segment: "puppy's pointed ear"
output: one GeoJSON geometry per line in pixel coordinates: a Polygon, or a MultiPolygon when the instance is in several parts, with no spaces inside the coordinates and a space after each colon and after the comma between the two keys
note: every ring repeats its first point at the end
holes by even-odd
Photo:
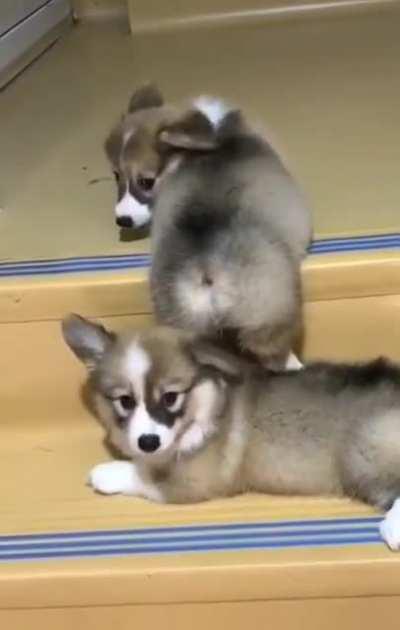
{"type": "Polygon", "coordinates": [[[103,357],[106,350],[112,344],[115,339],[115,334],[108,331],[102,326],[89,321],[75,314],[71,314],[62,321],[62,331],[64,339],[67,344],[73,352],[86,366],[89,371],[94,370],[103,357]]]}
{"type": "Polygon", "coordinates": [[[152,83],[147,83],[136,90],[133,94],[128,105],[128,113],[133,113],[145,109],[161,107],[164,103],[163,97],[158,87],[152,83]]]}
{"type": "Polygon", "coordinates": [[[218,347],[206,340],[198,339],[194,339],[189,344],[189,351],[193,359],[200,367],[208,369],[218,373],[225,380],[232,384],[238,384],[242,381],[244,368],[244,364],[234,355],[218,347]]]}
{"type": "Polygon", "coordinates": [[[160,131],[158,138],[161,146],[177,149],[183,149],[197,151],[208,151],[217,148],[216,135],[214,129],[207,117],[198,110],[188,111],[188,113],[178,120],[171,123],[160,131]]]}

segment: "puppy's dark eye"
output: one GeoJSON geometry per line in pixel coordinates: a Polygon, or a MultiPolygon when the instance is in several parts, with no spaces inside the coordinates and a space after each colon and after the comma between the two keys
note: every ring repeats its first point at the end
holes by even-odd
{"type": "Polygon", "coordinates": [[[142,191],[147,192],[151,192],[154,187],[155,182],[155,178],[149,177],[147,177],[139,175],[137,179],[137,184],[141,189],[142,191]]]}
{"type": "Polygon", "coordinates": [[[165,392],[163,395],[163,402],[165,406],[169,407],[173,406],[176,402],[177,401],[178,393],[176,392],[171,391],[169,392],[165,392]]]}
{"type": "Polygon", "coordinates": [[[123,395],[118,398],[121,407],[126,411],[130,411],[134,409],[136,405],[136,403],[134,397],[130,395],[123,395]]]}
{"type": "Polygon", "coordinates": [[[118,171],[113,171],[114,177],[116,182],[119,183],[120,179],[120,175],[118,171]]]}
{"type": "Polygon", "coordinates": [[[182,406],[185,394],[182,392],[178,392],[170,390],[172,391],[167,391],[163,393],[162,398],[162,403],[165,408],[169,411],[175,412],[179,411],[182,406]]]}

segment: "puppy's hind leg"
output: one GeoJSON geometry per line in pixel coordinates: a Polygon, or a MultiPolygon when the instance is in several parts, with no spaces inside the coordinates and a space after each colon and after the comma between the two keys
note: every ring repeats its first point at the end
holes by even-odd
{"type": "MultiPolygon", "coordinates": [[[[352,493],[347,493],[375,507],[379,510],[386,511],[385,515],[379,526],[381,537],[391,550],[396,551],[400,551],[400,478],[396,483],[393,478],[392,483],[385,483],[384,480],[379,479],[367,482],[369,487],[363,491],[358,490],[352,493]]],[[[399,461],[399,473],[400,471],[400,459],[399,461]]]]}
{"type": "Polygon", "coordinates": [[[291,351],[288,356],[286,361],[285,368],[286,370],[291,371],[289,370],[294,371],[303,369],[304,366],[295,354],[291,351]]]}
{"type": "Polygon", "coordinates": [[[294,339],[293,328],[288,324],[287,326],[264,327],[254,330],[241,330],[239,334],[239,341],[243,349],[248,351],[255,355],[259,361],[265,368],[273,371],[296,370],[302,369],[302,365],[292,351],[293,337],[294,339]]]}
{"type": "Polygon", "coordinates": [[[384,519],[380,524],[380,532],[383,539],[391,550],[396,551],[400,551],[400,498],[397,498],[394,502],[390,510],[386,514],[384,519]]]}

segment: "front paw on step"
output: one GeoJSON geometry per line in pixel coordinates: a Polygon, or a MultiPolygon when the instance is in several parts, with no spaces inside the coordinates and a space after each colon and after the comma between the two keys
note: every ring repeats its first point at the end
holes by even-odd
{"type": "Polygon", "coordinates": [[[96,491],[102,494],[110,495],[115,494],[129,494],[132,492],[133,478],[133,467],[131,463],[126,461],[113,461],[96,465],[89,473],[88,484],[96,491]]]}

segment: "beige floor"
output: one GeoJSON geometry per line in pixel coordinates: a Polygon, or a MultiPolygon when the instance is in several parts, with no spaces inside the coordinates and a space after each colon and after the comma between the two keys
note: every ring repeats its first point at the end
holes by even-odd
{"type": "Polygon", "coordinates": [[[0,192],[0,261],[20,260],[146,251],[147,242],[120,242],[112,212],[114,189],[102,151],[102,140],[136,84],[148,78],[156,79],[172,99],[201,91],[221,94],[243,104],[274,131],[310,197],[314,210],[317,236],[399,231],[400,189],[397,182],[400,159],[400,39],[398,35],[398,11],[383,8],[378,12],[337,18],[304,20],[220,29],[131,37],[126,24],[79,25],[0,94],[1,173],[0,192]]]}

